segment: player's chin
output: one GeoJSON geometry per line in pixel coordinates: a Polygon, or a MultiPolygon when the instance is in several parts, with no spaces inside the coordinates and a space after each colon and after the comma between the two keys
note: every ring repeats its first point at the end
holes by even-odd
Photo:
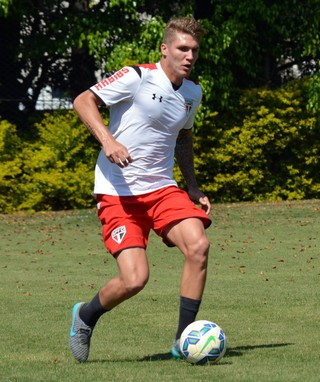
{"type": "Polygon", "coordinates": [[[190,73],[191,73],[192,67],[188,68],[190,67],[186,67],[184,68],[183,68],[181,72],[182,72],[184,78],[189,77],[190,73]]]}

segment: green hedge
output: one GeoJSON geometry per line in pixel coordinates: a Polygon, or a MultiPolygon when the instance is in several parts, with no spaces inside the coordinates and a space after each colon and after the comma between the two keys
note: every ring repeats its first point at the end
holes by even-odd
{"type": "Polygon", "coordinates": [[[21,155],[22,143],[17,134],[17,131],[15,126],[6,121],[0,121],[0,156],[1,160],[0,167],[0,212],[11,212],[17,210],[19,202],[16,196],[18,187],[20,186],[19,179],[22,175],[22,160],[21,155]]]}
{"type": "Polygon", "coordinates": [[[230,112],[223,115],[213,113],[197,124],[198,135],[195,146],[198,179],[204,192],[208,193],[215,201],[242,201],[285,200],[319,198],[320,194],[320,170],[319,166],[320,146],[320,126],[319,119],[306,108],[307,100],[305,96],[308,86],[302,81],[294,81],[276,90],[264,89],[254,89],[245,91],[240,94],[238,105],[230,112]]]}
{"type": "MultiPolygon", "coordinates": [[[[200,111],[195,128],[195,163],[198,182],[203,191],[209,195],[212,201],[220,202],[308,199],[320,197],[320,173],[319,168],[320,140],[320,120],[307,107],[307,84],[302,81],[295,81],[275,90],[265,89],[255,89],[244,91],[234,97],[238,101],[227,112],[221,113],[213,112],[207,115],[200,111]]],[[[89,133],[73,111],[58,111],[45,115],[41,122],[31,126],[30,131],[36,131],[36,137],[22,139],[15,126],[5,121],[0,121],[0,212],[5,213],[21,211],[59,210],[92,207],[95,202],[91,196],[95,163],[100,146],[89,133]]],[[[184,185],[180,172],[176,166],[175,175],[182,188],[184,185]]]]}
{"type": "Polygon", "coordinates": [[[84,208],[92,206],[95,200],[89,196],[93,186],[93,174],[96,157],[99,147],[73,111],[61,112],[46,114],[41,122],[35,125],[38,136],[33,142],[23,141],[18,137],[16,128],[5,121],[0,122],[1,136],[0,156],[4,158],[0,167],[0,195],[0,212],[54,210],[84,208]]]}

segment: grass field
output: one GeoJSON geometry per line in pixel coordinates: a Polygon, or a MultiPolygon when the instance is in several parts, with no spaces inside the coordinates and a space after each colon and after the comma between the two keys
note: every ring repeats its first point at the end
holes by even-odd
{"type": "Polygon", "coordinates": [[[179,295],[178,291],[182,257],[176,249],[167,249],[155,235],[151,235],[148,251],[151,273],[150,281],[143,292],[104,316],[95,329],[89,360],[84,364],[77,364],[69,353],[68,342],[72,307],[75,302],[90,299],[104,282],[116,273],[116,263],[106,252],[100,238],[100,224],[93,210],[51,213],[0,215],[1,276],[0,280],[1,318],[0,333],[0,382],[72,381],[76,382],[127,381],[197,381],[262,382],[319,381],[320,359],[320,200],[299,202],[222,204],[214,205],[212,215],[215,224],[207,230],[212,243],[207,284],[198,319],[207,319],[219,323],[228,337],[228,351],[219,364],[207,366],[193,366],[185,362],[172,360],[168,353],[176,330],[179,295]]]}

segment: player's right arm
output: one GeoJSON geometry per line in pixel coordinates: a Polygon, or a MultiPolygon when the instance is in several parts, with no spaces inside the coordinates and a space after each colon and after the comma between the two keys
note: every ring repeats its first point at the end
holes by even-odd
{"type": "Polygon", "coordinates": [[[92,134],[100,143],[109,161],[117,165],[122,168],[127,166],[133,161],[125,146],[116,141],[110,131],[105,125],[100,113],[98,107],[103,104],[99,97],[95,95],[92,91],[86,90],[75,98],[73,105],[75,110],[82,121],[92,134]]]}

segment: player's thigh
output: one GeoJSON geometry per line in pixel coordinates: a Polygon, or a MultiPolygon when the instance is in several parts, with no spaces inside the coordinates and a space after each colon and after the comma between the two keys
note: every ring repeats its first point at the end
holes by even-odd
{"type": "Polygon", "coordinates": [[[117,256],[122,250],[138,247],[147,248],[149,234],[152,224],[152,222],[145,212],[145,208],[133,196],[127,197],[122,197],[106,195],[98,195],[98,215],[102,224],[102,236],[106,247],[113,256],[117,256]]]}
{"type": "Polygon", "coordinates": [[[149,278],[149,266],[147,257],[145,249],[140,247],[135,247],[122,250],[116,257],[120,277],[126,285],[138,286],[142,287],[146,284],[149,278]]]}
{"type": "Polygon", "coordinates": [[[174,223],[167,228],[164,233],[166,239],[176,246],[186,255],[195,253],[202,254],[207,254],[210,246],[209,240],[208,240],[203,223],[199,218],[188,218],[174,223]]]}

